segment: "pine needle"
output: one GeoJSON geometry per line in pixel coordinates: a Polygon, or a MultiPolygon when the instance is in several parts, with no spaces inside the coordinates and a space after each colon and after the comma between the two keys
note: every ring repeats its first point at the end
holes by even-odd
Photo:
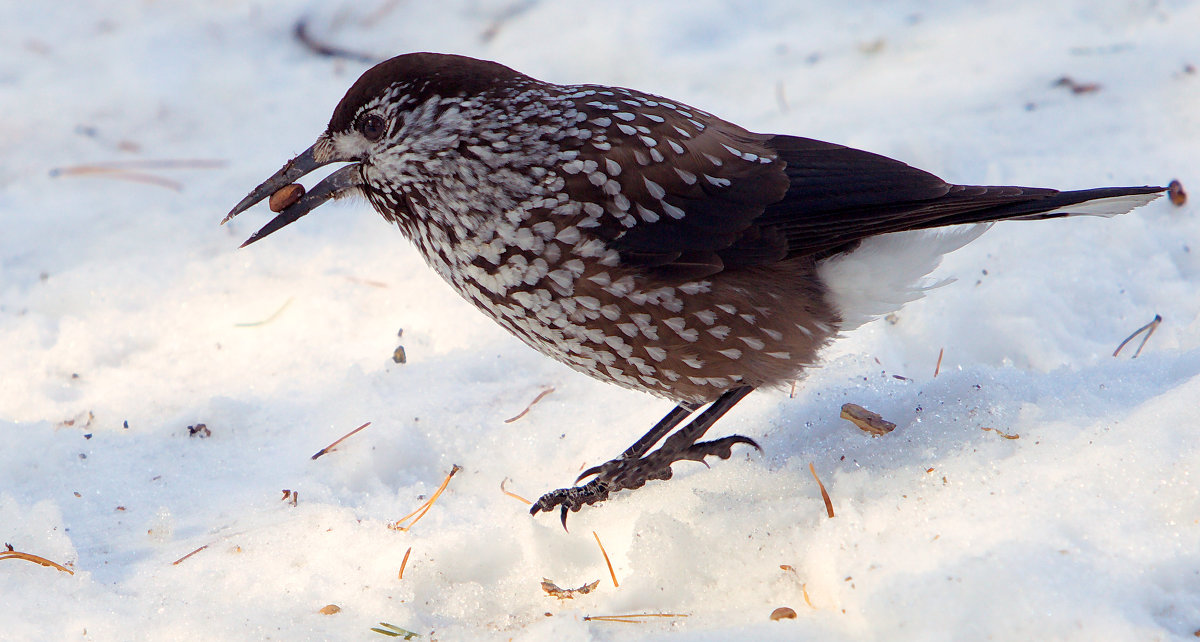
{"type": "Polygon", "coordinates": [[[445,478],[441,485],[429,499],[411,513],[388,525],[388,528],[401,531],[408,531],[428,512],[436,501],[447,487],[452,477],[463,469],[457,465],[453,465],[452,469],[445,478]],[[411,518],[411,523],[402,526],[402,524],[411,518]]]}
{"type": "Polygon", "coordinates": [[[519,495],[506,490],[505,485],[509,478],[505,478],[500,484],[500,488],[503,493],[520,501],[527,505],[531,505],[533,503],[531,501],[519,495]]]}
{"type": "Polygon", "coordinates": [[[829,495],[824,485],[818,476],[813,463],[810,461],[810,471],[819,486],[820,492],[826,508],[828,517],[832,519],[835,515],[833,506],[829,495]]]}
{"type": "Polygon", "coordinates": [[[407,549],[403,558],[401,566],[398,573],[398,580],[402,580],[404,571],[408,561],[412,548],[411,546],[407,549]]]}
{"type": "Polygon", "coordinates": [[[47,559],[33,554],[11,550],[0,551],[0,560],[9,559],[20,559],[56,569],[69,574],[73,575],[74,573],[71,569],[47,559]]]}
{"type": "Polygon", "coordinates": [[[406,640],[410,640],[416,637],[421,637],[418,633],[384,622],[380,622],[380,627],[371,627],[371,631],[391,637],[402,637],[406,640]]]}
{"type": "Polygon", "coordinates": [[[273,321],[279,317],[293,301],[293,297],[289,297],[283,304],[282,306],[269,316],[261,321],[240,323],[235,323],[233,327],[255,327],[265,325],[273,321]]]}
{"type": "Polygon", "coordinates": [[[1146,333],[1134,354],[1131,358],[1137,358],[1148,340],[1164,319],[1160,315],[1156,314],[1153,320],[1135,331],[1120,344],[1113,353],[1113,357],[1117,357],[1121,350],[1133,339],[1141,333],[1146,333]]]}
{"type": "Polygon", "coordinates": [[[555,388],[551,386],[546,388],[541,392],[528,404],[526,408],[516,415],[508,419],[504,420],[504,424],[512,423],[520,419],[528,413],[532,408],[536,404],[548,395],[555,391],[555,388]]]}
{"type": "Polygon", "coordinates": [[[646,613],[644,614],[627,614],[615,615],[587,616],[583,617],[584,621],[619,622],[632,623],[643,623],[649,620],[644,618],[684,618],[689,617],[689,614],[668,613],[646,613]]]}
{"type": "Polygon", "coordinates": [[[619,585],[612,565],[604,547],[603,546],[597,533],[593,530],[593,535],[600,549],[607,566],[615,588],[619,588],[619,585]]]}

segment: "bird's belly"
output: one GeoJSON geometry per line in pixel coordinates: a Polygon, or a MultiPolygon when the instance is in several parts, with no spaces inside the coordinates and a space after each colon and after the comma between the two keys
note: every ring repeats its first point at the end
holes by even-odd
{"type": "Polygon", "coordinates": [[[791,260],[765,267],[722,272],[699,281],[666,281],[636,270],[592,265],[569,278],[549,276],[503,288],[456,273],[447,279],[461,295],[527,344],[577,370],[604,381],[679,401],[706,402],[739,385],[758,387],[783,384],[794,379],[803,368],[815,361],[817,351],[834,336],[838,322],[809,266],[791,260]]]}

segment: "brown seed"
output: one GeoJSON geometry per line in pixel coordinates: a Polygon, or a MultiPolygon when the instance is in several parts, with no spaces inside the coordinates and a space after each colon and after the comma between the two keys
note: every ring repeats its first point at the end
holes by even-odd
{"type": "Polygon", "coordinates": [[[772,621],[776,621],[784,619],[795,619],[797,616],[796,612],[790,607],[778,607],[771,613],[770,618],[772,621]]]}
{"type": "Polygon", "coordinates": [[[330,615],[337,613],[341,611],[340,607],[334,604],[328,604],[320,609],[319,611],[321,614],[330,615]]]}
{"type": "Polygon", "coordinates": [[[297,202],[302,198],[305,192],[303,185],[295,183],[284,186],[272,194],[269,200],[269,208],[274,212],[281,212],[297,202]]]}
{"type": "Polygon", "coordinates": [[[1172,180],[1168,185],[1168,196],[1171,203],[1177,206],[1183,206],[1186,202],[1187,198],[1187,194],[1179,180],[1172,180]]]}

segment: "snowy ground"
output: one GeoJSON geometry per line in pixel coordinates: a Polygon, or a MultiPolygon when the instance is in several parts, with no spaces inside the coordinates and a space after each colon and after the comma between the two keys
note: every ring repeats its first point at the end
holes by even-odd
{"type": "Polygon", "coordinates": [[[534,519],[499,487],[533,498],[626,446],[669,408],[668,403],[594,382],[529,350],[457,298],[365,203],[333,204],[246,251],[236,246],[268,218],[261,207],[220,228],[216,222],[251,188],[312,142],[364,64],[315,56],[291,38],[292,24],[306,15],[316,37],[380,57],[422,49],[492,58],[548,81],[613,83],[671,96],[762,131],[804,134],[889,154],[958,182],[1040,184],[1063,188],[1155,184],[1178,178],[1200,195],[1200,3],[1181,1],[848,2],[371,2],[172,2],[4,3],[0,23],[0,541],[74,568],[74,576],[15,559],[0,560],[0,639],[384,639],[368,629],[383,620],[433,639],[1108,639],[1191,639],[1200,613],[1200,215],[1162,200],[1121,218],[1003,224],[946,261],[940,274],[960,278],[898,314],[847,336],[796,391],[755,393],[718,425],[718,434],[750,434],[766,449],[704,468],[680,464],[677,476],[573,516],[566,534],[552,515],[534,519]],[[53,170],[88,164],[169,159],[221,161],[219,167],[141,170],[180,187],[53,170]],[[874,439],[837,417],[847,400],[872,408],[900,425],[892,435],[874,439]],[[427,517],[407,533],[386,526],[416,507],[455,463],[464,467],[427,517]],[[1111,357],[1116,344],[1159,313],[1165,319],[1137,359],[1111,357]],[[539,588],[543,576],[567,588],[600,579],[597,592],[561,603],[539,588]],[[687,613],[642,623],[584,621],[588,614],[687,613]],[[312,453],[367,420],[373,424],[315,462],[312,453]],[[808,463],[826,483],[837,517],[828,519],[808,463]],[[604,542],[621,586],[614,589],[592,532],[604,542]],[[1077,95],[1054,81],[1063,75],[1100,88],[1077,95]],[[521,419],[505,424],[548,385],[556,389],[521,419]],[[797,619],[770,621],[777,606],[795,608],[797,619]],[[299,492],[297,506],[280,501],[282,488],[299,492]],[[188,437],[199,422],[212,436],[188,437]],[[409,362],[391,360],[402,343],[409,362]]]}

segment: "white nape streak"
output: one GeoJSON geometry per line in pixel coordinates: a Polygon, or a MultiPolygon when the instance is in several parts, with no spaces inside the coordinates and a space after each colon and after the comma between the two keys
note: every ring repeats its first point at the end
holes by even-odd
{"type": "Polygon", "coordinates": [[[922,297],[927,290],[947,284],[952,281],[923,282],[924,278],[940,264],[942,257],[976,239],[988,229],[989,224],[976,224],[931,231],[927,230],[901,232],[866,238],[854,251],[825,260],[818,268],[820,278],[828,288],[830,301],[843,320],[839,329],[845,331],[854,329],[874,319],[898,310],[905,304],[922,297]]]}

